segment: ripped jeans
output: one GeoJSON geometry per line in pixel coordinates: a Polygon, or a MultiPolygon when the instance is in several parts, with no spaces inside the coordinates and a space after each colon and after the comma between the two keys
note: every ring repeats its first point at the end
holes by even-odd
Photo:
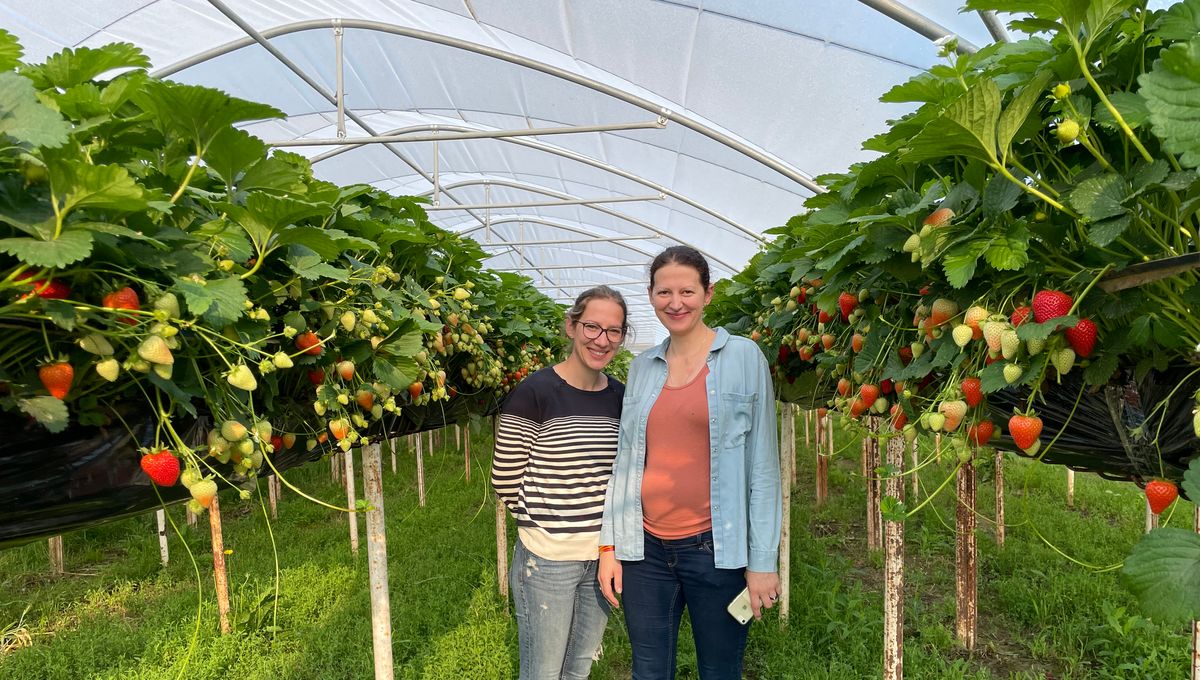
{"type": "Polygon", "coordinates": [[[600,592],[597,576],[597,560],[583,561],[557,561],[544,559],[527,550],[519,538],[514,549],[510,580],[518,627],[520,654],[520,680],[587,680],[594,660],[598,655],[610,607],[600,592]]]}

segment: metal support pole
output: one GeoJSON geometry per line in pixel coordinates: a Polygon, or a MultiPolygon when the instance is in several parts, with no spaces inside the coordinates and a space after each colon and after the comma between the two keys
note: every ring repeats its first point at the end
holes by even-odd
{"type": "Polygon", "coordinates": [[[335,45],[336,100],[337,112],[337,140],[342,140],[346,138],[344,97],[343,58],[343,34],[344,30],[339,19],[334,19],[333,29],[335,45]]]}
{"type": "Polygon", "coordinates": [[[662,194],[654,195],[604,197],[596,198],[573,198],[549,201],[531,201],[494,204],[490,203],[466,205],[444,205],[425,206],[426,212],[504,209],[535,207],[583,206],[601,204],[652,201],[658,201],[667,198],[662,194]]]}
{"type": "Polygon", "coordinates": [[[433,183],[432,206],[436,207],[440,206],[440,154],[437,138],[433,142],[433,183]]]}
{"type": "Polygon", "coordinates": [[[160,550],[160,561],[163,566],[167,566],[169,562],[169,550],[166,527],[165,510],[160,508],[156,513],[156,519],[160,550]]]}
{"type": "Polygon", "coordinates": [[[780,584],[779,603],[779,615],[781,624],[786,626],[790,611],[790,541],[792,481],[796,443],[795,410],[792,404],[781,402],[780,445],[781,482],[783,486],[782,501],[782,517],[781,540],[779,548],[779,578],[780,584]]]}
{"type": "Polygon", "coordinates": [[[420,142],[457,141],[484,139],[501,139],[519,137],[590,133],[645,129],[662,129],[666,124],[657,120],[642,122],[537,128],[522,128],[503,130],[473,130],[444,132],[434,124],[434,128],[430,134],[390,134],[361,136],[349,138],[340,135],[337,139],[323,138],[301,138],[289,140],[273,140],[266,143],[270,147],[339,146],[357,146],[371,144],[381,144],[420,142]]]}
{"type": "Polygon", "coordinates": [[[957,52],[963,54],[970,54],[978,51],[978,47],[944,27],[901,3],[894,0],[858,0],[863,4],[876,10],[888,17],[939,44],[943,41],[950,39],[957,39],[957,52]]]}
{"type": "Polygon", "coordinates": [[[997,42],[1012,42],[1011,38],[1006,28],[997,16],[994,10],[981,10],[979,13],[992,38],[997,42]]]}

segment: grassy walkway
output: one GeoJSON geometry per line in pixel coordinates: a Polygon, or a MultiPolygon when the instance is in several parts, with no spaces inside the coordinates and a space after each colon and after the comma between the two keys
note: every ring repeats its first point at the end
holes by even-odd
{"type": "MultiPolygon", "coordinates": [[[[198,562],[203,596],[198,600],[196,574],[179,537],[171,536],[171,566],[160,568],[153,513],[66,535],[67,575],[51,576],[44,541],[0,553],[0,677],[25,679],[174,679],[187,662],[186,678],[297,679],[372,678],[366,555],[350,556],[346,518],[285,491],[273,529],[282,577],[277,613],[271,600],[275,558],[260,504],[223,497],[226,543],[238,632],[217,636],[206,521],[189,530],[179,506],[170,511],[198,562]]],[[[1007,469],[1010,532],[1002,552],[991,539],[992,485],[980,482],[980,630],[978,651],[968,656],[954,642],[952,498],[948,492],[908,525],[906,678],[1124,678],[1185,678],[1190,657],[1188,629],[1162,627],[1143,620],[1113,572],[1097,573],[1067,561],[1036,536],[1035,529],[1078,561],[1102,566],[1118,562],[1140,535],[1143,518],[1139,489],[1078,474],[1075,510],[1066,509],[1064,469],[1012,460],[1007,469]]],[[[487,439],[480,435],[470,483],[465,482],[460,453],[436,453],[426,457],[429,507],[417,508],[413,456],[401,452],[401,474],[385,476],[396,677],[414,680],[497,680],[516,677],[516,631],[495,584],[494,514],[485,484],[487,439]]],[[[793,615],[784,630],[773,616],[752,628],[747,659],[747,678],[839,679],[879,677],[881,650],[880,555],[865,550],[864,497],[854,441],[841,442],[853,456],[832,466],[830,505],[818,511],[812,507],[812,455],[801,454],[800,485],[794,497],[792,568],[793,615]]],[[[594,679],[629,678],[629,648],[619,616],[611,622],[594,679]]],[[[292,472],[293,482],[324,499],[339,499],[326,464],[292,472]]],[[[696,678],[689,633],[684,632],[679,678],[696,678]]],[[[950,471],[949,463],[922,470],[925,489],[935,488],[950,471]]],[[[1173,524],[1186,526],[1192,505],[1179,504],[1173,524]]]]}

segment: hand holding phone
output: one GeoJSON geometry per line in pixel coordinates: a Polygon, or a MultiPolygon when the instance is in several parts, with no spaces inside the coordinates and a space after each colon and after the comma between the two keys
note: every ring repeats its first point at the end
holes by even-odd
{"type": "Polygon", "coordinates": [[[745,625],[753,618],[753,611],[751,606],[749,588],[747,587],[742,590],[736,598],[728,605],[727,610],[740,624],[745,625]]]}

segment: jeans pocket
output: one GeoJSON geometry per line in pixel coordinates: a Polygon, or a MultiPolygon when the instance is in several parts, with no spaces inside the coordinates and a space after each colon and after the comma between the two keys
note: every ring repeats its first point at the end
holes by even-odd
{"type": "Polygon", "coordinates": [[[714,555],[713,539],[708,539],[702,540],[698,546],[698,550],[703,553],[710,556],[714,555]]]}

